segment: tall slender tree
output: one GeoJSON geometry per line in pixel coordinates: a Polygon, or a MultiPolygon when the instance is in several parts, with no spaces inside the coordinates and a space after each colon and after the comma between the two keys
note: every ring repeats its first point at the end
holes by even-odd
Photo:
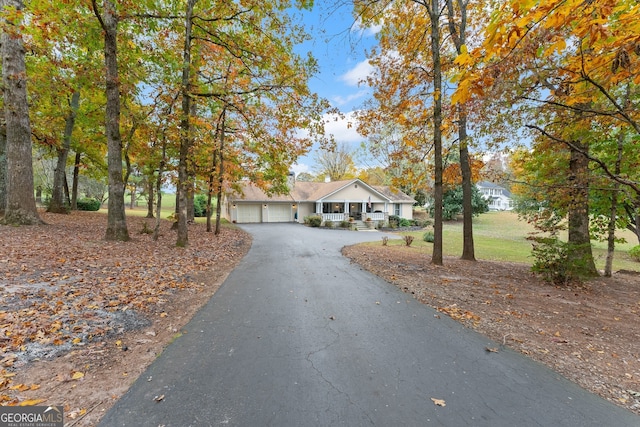
{"type": "MultiPolygon", "coordinates": [[[[460,159],[460,168],[462,177],[463,207],[463,250],[461,258],[465,260],[475,261],[475,250],[473,236],[473,189],[472,174],[469,153],[469,143],[467,133],[467,106],[459,102],[455,107],[457,118],[458,139],[460,159]]],[[[446,0],[447,12],[447,23],[450,35],[457,53],[459,55],[466,49],[467,15],[467,11],[469,0],[446,0]]]]}
{"type": "Polygon", "coordinates": [[[80,90],[75,90],[71,96],[68,115],[65,121],[65,125],[62,146],[57,149],[58,153],[58,157],[56,167],[54,173],[54,179],[51,198],[48,209],[49,212],[60,213],[67,213],[70,204],[70,200],[65,200],[63,189],[67,183],[66,168],[67,170],[67,160],[71,145],[72,134],[80,102],[80,90]]]}
{"type": "Polygon", "coordinates": [[[431,263],[438,265],[443,265],[443,214],[442,209],[443,191],[443,72],[441,55],[442,37],[440,25],[445,3],[440,0],[381,1],[354,1],[354,10],[359,19],[368,24],[384,24],[380,39],[380,53],[374,51],[372,55],[374,65],[378,66],[381,75],[369,79],[369,84],[375,86],[377,92],[374,96],[377,102],[386,106],[382,108],[383,113],[390,114],[405,129],[412,129],[403,136],[408,151],[417,145],[420,150],[431,151],[433,155],[434,242],[431,263]]]}
{"type": "Polygon", "coordinates": [[[118,25],[119,20],[115,3],[110,0],[103,0],[102,8],[97,4],[97,0],[92,0],[93,10],[104,32],[104,47],[107,103],[105,116],[108,153],[108,172],[109,188],[107,229],[105,235],[106,240],[129,241],[129,235],[126,221],[124,200],[125,186],[123,179],[122,152],[122,141],[120,131],[120,83],[118,71],[118,51],[117,47],[118,25]]]}

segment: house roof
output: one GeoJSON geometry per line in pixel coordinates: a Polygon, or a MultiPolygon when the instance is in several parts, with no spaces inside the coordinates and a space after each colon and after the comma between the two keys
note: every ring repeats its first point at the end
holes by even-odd
{"type": "Polygon", "coordinates": [[[507,197],[511,197],[511,194],[509,190],[502,186],[488,181],[481,181],[475,184],[479,188],[497,189],[501,189],[502,190],[502,194],[507,197]]]}
{"type": "Polygon", "coordinates": [[[405,193],[399,190],[386,186],[374,186],[372,187],[382,194],[390,200],[396,202],[407,202],[414,203],[417,201],[405,193]]]}
{"type": "Polygon", "coordinates": [[[476,186],[486,188],[500,188],[504,189],[504,187],[489,181],[481,181],[476,183],[476,186]]]}
{"type": "Polygon", "coordinates": [[[390,202],[403,203],[413,203],[416,201],[406,194],[398,190],[393,190],[389,187],[383,186],[371,186],[359,179],[325,182],[316,182],[296,181],[291,191],[287,194],[280,194],[268,195],[262,190],[250,182],[244,182],[242,195],[236,194],[231,195],[229,199],[238,200],[262,202],[305,202],[322,200],[328,197],[353,183],[359,183],[390,202]]]}

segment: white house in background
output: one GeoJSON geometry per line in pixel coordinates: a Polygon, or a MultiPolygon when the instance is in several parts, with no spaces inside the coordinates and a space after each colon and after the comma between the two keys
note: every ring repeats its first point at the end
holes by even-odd
{"type": "Polygon", "coordinates": [[[281,195],[269,195],[249,182],[243,182],[242,192],[227,195],[223,212],[230,221],[238,223],[294,222],[302,222],[305,216],[316,214],[322,216],[324,221],[340,222],[352,218],[356,220],[364,220],[369,218],[375,221],[387,221],[390,214],[412,220],[414,199],[402,192],[393,190],[389,187],[369,185],[359,179],[327,182],[311,182],[295,181],[295,178],[290,178],[290,193],[281,195]]]}
{"type": "Polygon", "coordinates": [[[476,183],[476,186],[485,199],[489,201],[489,211],[496,211],[513,210],[513,201],[511,197],[511,193],[505,188],[493,183],[487,181],[483,181],[476,183]]]}

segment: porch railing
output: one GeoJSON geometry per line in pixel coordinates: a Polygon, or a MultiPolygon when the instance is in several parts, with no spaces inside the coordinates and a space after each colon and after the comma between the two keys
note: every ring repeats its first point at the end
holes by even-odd
{"type": "MultiPolygon", "coordinates": [[[[340,222],[344,220],[348,220],[350,214],[344,213],[322,213],[323,221],[340,222]]],[[[385,213],[379,212],[374,212],[372,213],[362,213],[359,219],[366,220],[364,219],[370,218],[375,221],[385,221],[385,213]]]]}
{"type": "Polygon", "coordinates": [[[362,213],[363,219],[370,218],[375,221],[381,221],[385,220],[385,214],[381,212],[375,212],[371,213],[362,213]]]}
{"type": "Polygon", "coordinates": [[[323,221],[325,221],[340,222],[346,219],[347,219],[347,215],[343,213],[324,213],[323,215],[322,213],[323,221]]]}

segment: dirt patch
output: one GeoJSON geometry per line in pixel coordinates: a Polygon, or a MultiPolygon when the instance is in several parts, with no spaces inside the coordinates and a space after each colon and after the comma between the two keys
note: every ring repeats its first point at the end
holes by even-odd
{"type": "Polygon", "coordinates": [[[0,401],[1,405],[32,404],[64,406],[66,426],[93,426],[174,338],[186,332],[182,328],[202,305],[206,303],[250,248],[251,236],[238,229],[225,228],[219,236],[207,233],[203,224],[189,225],[189,248],[175,248],[175,232],[170,230],[171,223],[163,220],[159,242],[154,242],[149,234],[139,234],[146,221],[151,228],[155,220],[133,217],[127,219],[132,241],[125,243],[107,242],[101,239],[106,226],[106,216],[94,213],[73,212],[69,215],[41,214],[48,225],[19,228],[0,226],[0,347],[2,357],[0,368],[0,401]]]}
{"type": "Polygon", "coordinates": [[[429,305],[487,336],[497,343],[495,347],[488,347],[486,351],[500,351],[502,346],[507,346],[545,364],[586,389],[640,415],[640,283],[640,276],[631,272],[619,272],[611,278],[599,278],[583,285],[562,287],[551,285],[532,275],[527,265],[514,263],[481,261],[469,262],[454,258],[446,258],[443,266],[432,265],[428,254],[419,248],[400,246],[358,245],[345,248],[343,254],[367,270],[389,281],[424,304],[429,305]]]}

